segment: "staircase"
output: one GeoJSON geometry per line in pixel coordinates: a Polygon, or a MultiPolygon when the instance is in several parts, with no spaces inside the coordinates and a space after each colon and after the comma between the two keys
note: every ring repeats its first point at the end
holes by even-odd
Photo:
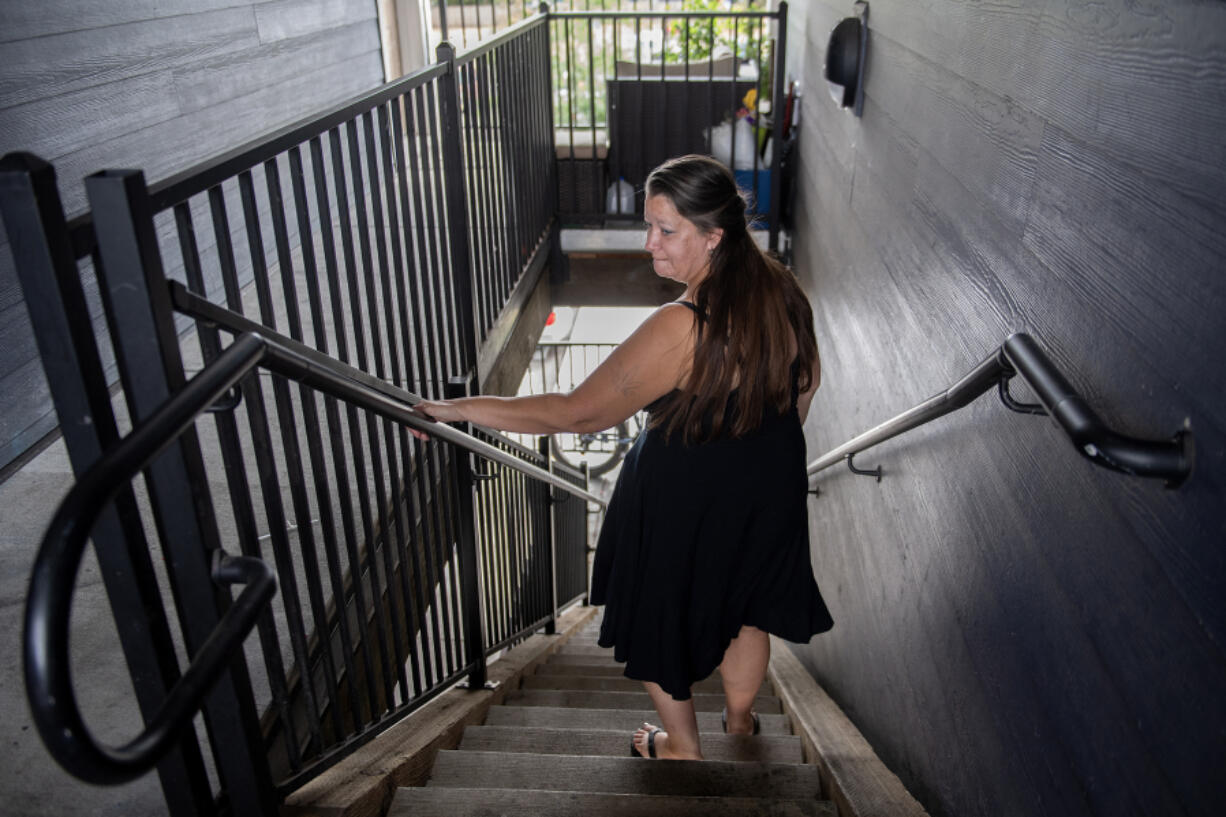
{"type": "Polygon", "coordinates": [[[630,757],[631,733],[644,721],[659,722],[641,683],[622,677],[622,666],[612,660],[612,651],[596,646],[598,620],[592,620],[533,673],[523,677],[521,689],[508,692],[503,703],[490,707],[483,724],[466,726],[458,748],[438,752],[427,785],[397,790],[388,817],[559,817],[566,815],[633,817],[795,817],[837,814],[832,803],[819,799],[822,790],[817,767],[803,764],[801,740],[793,734],[768,679],[754,707],[762,719],[760,736],[725,735],[721,728],[722,692],[717,674],[692,688],[705,761],[656,760],[630,757]]]}

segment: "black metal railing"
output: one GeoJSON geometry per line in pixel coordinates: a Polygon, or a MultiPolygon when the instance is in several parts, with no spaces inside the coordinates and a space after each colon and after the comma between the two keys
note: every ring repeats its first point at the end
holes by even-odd
{"type": "MultiPolygon", "coordinates": [[[[558,489],[579,501],[604,504],[573,479],[560,478],[534,462],[533,452],[515,451],[516,445],[487,431],[485,441],[445,426],[437,426],[412,413],[416,395],[373,388],[342,364],[306,356],[288,344],[245,333],[83,474],[59,507],[36,558],[26,612],[25,662],[27,686],[36,725],[53,755],[73,774],[95,783],[121,783],[149,770],[190,722],[211,684],[220,676],[276,589],[272,570],[256,556],[231,557],[219,549],[213,553],[213,578],[218,584],[246,583],[249,587],[228,610],[169,695],[165,705],[140,736],[119,749],[98,745],[83,723],[69,676],[68,618],[77,570],[91,530],[103,508],[165,447],[188,430],[203,411],[259,366],[401,424],[425,430],[498,466],[509,487],[496,495],[522,522],[507,541],[508,524],[489,528],[482,548],[474,538],[456,543],[466,578],[449,590],[451,625],[478,618],[482,611],[499,641],[488,645],[479,629],[449,645],[435,633],[433,647],[455,651],[458,671],[434,684],[421,687],[404,712],[413,710],[462,675],[483,670],[487,654],[556,618],[558,602],[551,539],[543,529],[524,539],[535,543],[535,558],[504,559],[498,550],[521,545],[519,533],[555,524],[543,492],[558,489]],[[503,583],[498,592],[479,593],[475,565],[480,560],[488,571],[509,567],[530,571],[532,575],[503,583]],[[526,616],[502,604],[507,590],[530,595],[536,604],[526,616]]],[[[427,650],[407,656],[416,676],[427,650]]],[[[339,691],[335,684],[324,693],[335,702],[339,691]]],[[[570,586],[561,588],[564,603],[571,600],[570,586]]],[[[421,587],[404,598],[421,601],[421,587]]],[[[403,617],[411,625],[415,618],[409,610],[403,617]]],[[[487,581],[487,591],[499,582],[487,581]]]]}
{"type": "Polygon", "coordinates": [[[1144,440],[1122,434],[1109,428],[1074,389],[1033,339],[1023,332],[1009,336],[999,348],[950,388],[815,459],[806,468],[810,477],[840,462],[845,462],[854,473],[882,478],[882,469],[859,469],[853,461],[856,454],[965,406],[995,386],[1004,405],[1017,413],[1048,415],[1065,431],[1077,452],[1099,466],[1130,475],[1165,479],[1168,488],[1178,488],[1190,475],[1194,465],[1194,442],[1190,430],[1180,429],[1169,440],[1144,440]],[[1009,392],[1009,381],[1019,374],[1040,401],[1036,404],[1020,403],[1009,392]]]}
{"type": "Polygon", "coordinates": [[[550,13],[559,210],[563,223],[584,224],[641,219],[644,183],[650,170],[669,157],[690,153],[711,154],[733,168],[739,185],[750,194],[754,211],[770,230],[770,248],[777,248],[782,187],[780,174],[787,3],[781,2],[775,11],[686,11],[662,9],[555,11],[550,13]]]}
{"type": "MultiPolygon", "coordinates": [[[[430,0],[433,42],[452,41],[465,48],[541,11],[661,11],[678,12],[705,8],[710,4],[699,0],[554,0],[548,3],[537,0],[430,0]]],[[[766,4],[761,0],[721,0],[720,5],[728,11],[761,10],[766,4]]]]}
{"type": "MultiPolygon", "coordinates": [[[[308,362],[313,375],[343,365],[346,380],[394,402],[409,390],[431,397],[474,391],[480,348],[510,299],[541,273],[549,246],[553,169],[548,109],[547,26],[538,16],[464,56],[442,49],[439,64],[148,187],[139,171],[105,172],[87,179],[91,212],[67,223],[51,166],[27,155],[9,155],[0,169],[0,204],[70,459],[79,477],[118,443],[125,421],[118,420],[108,383],[118,374],[132,427],[138,427],[184,388],[187,370],[206,370],[224,354],[221,333],[259,332],[308,362]]],[[[259,641],[230,659],[203,702],[204,740],[189,723],[157,763],[170,814],[273,813],[282,797],[460,677],[481,685],[485,654],[532,631],[587,587],[570,576],[552,593],[486,581],[488,618],[471,601],[486,594],[473,559],[461,558],[461,542],[479,541],[475,517],[488,506],[513,504],[556,538],[548,571],[540,545],[523,548],[523,532],[495,524],[480,532],[481,558],[519,560],[502,572],[514,582],[543,580],[568,560],[585,561],[586,527],[539,520],[551,508],[573,505],[516,477],[482,482],[464,454],[412,439],[402,422],[352,395],[343,398],[311,379],[267,372],[250,376],[149,463],[144,484],[121,484],[91,533],[145,722],[154,723],[180,680],[174,625],[188,656],[200,656],[233,604],[214,571],[222,540],[236,540],[243,557],[273,564],[280,591],[255,625],[259,641]],[[167,570],[149,556],[160,545],[167,570]],[[212,750],[214,776],[202,756],[212,750]],[[144,493],[153,518],[140,512],[144,493]]]]}

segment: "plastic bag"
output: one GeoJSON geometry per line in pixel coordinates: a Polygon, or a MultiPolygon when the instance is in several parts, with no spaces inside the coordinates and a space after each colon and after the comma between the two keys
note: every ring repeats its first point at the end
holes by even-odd
{"type": "Polygon", "coordinates": [[[736,123],[726,122],[708,129],[712,156],[721,162],[735,170],[753,169],[756,141],[753,129],[745,118],[736,119],[736,123]],[[735,146],[732,142],[735,127],[735,146]],[[735,147],[735,156],[732,155],[735,147]]]}

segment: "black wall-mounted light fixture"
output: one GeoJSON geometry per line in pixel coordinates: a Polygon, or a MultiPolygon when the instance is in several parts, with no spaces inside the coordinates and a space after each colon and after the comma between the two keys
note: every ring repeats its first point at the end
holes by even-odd
{"type": "Polygon", "coordinates": [[[866,59],[868,3],[860,0],[854,4],[854,16],[843,19],[835,27],[830,36],[827,49],[825,75],[832,98],[843,108],[851,107],[857,117],[862,116],[863,102],[863,79],[866,59]]]}

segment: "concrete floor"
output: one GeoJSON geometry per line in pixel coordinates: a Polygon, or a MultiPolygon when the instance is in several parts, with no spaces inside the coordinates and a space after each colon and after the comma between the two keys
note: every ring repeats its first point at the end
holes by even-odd
{"type": "MultiPolygon", "coordinates": [[[[109,817],[164,814],[165,808],[158,779],[153,773],[120,787],[101,787],[83,783],[62,770],[51,758],[35,730],[26,700],[22,671],[21,642],[26,587],[38,545],[54,510],[73,482],[63,443],[58,441],[0,485],[0,646],[8,657],[0,665],[0,813],[14,817],[40,817],[86,814],[109,817]]],[[[79,577],[73,610],[71,644],[75,685],[85,719],[99,740],[120,744],[135,735],[141,720],[98,569],[93,553],[88,550],[79,577]]]]}

